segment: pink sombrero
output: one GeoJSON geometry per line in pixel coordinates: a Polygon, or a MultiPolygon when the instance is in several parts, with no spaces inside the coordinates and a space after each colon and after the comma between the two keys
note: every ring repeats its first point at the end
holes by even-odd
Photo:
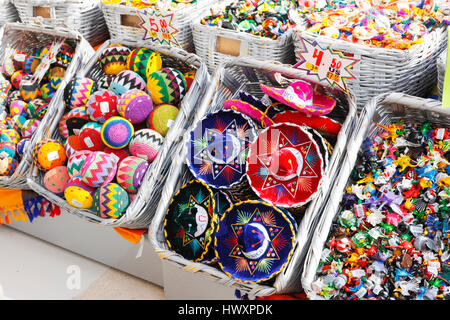
{"type": "Polygon", "coordinates": [[[273,124],[273,121],[265,114],[260,110],[251,104],[247,102],[240,100],[231,99],[224,102],[224,109],[230,109],[244,114],[248,116],[254,120],[259,125],[265,128],[273,124]]]}
{"type": "Polygon", "coordinates": [[[324,115],[330,113],[336,105],[336,100],[326,95],[321,94],[314,91],[310,83],[300,80],[290,84],[286,89],[270,87],[260,83],[261,90],[270,97],[294,109],[313,115],[324,115]]]}

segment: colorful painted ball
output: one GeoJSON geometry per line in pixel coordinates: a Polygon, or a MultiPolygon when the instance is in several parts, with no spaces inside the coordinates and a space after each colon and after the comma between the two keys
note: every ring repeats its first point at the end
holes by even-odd
{"type": "Polygon", "coordinates": [[[118,117],[112,117],[104,123],[101,131],[101,135],[103,143],[108,147],[114,149],[120,149],[125,147],[129,144],[130,140],[134,133],[134,128],[131,122],[124,118],[118,117]]]}
{"type": "Polygon", "coordinates": [[[27,53],[22,51],[17,51],[11,56],[15,70],[19,70],[23,69],[24,66],[28,57],[27,53]]]}
{"type": "Polygon", "coordinates": [[[67,126],[66,121],[69,115],[70,114],[66,113],[61,118],[59,122],[58,129],[58,131],[61,137],[62,137],[65,139],[67,139],[69,135],[69,132],[67,126]]]}
{"type": "Polygon", "coordinates": [[[16,148],[16,152],[19,157],[22,157],[26,149],[30,148],[30,140],[29,138],[25,138],[21,140],[17,143],[16,148]]]}
{"type": "Polygon", "coordinates": [[[26,108],[27,104],[24,101],[20,100],[14,100],[10,105],[10,112],[11,116],[21,115],[25,113],[26,113],[26,108]]]}
{"type": "Polygon", "coordinates": [[[142,91],[146,91],[147,89],[146,83],[144,79],[139,75],[137,73],[130,70],[125,70],[121,72],[116,76],[115,76],[110,85],[109,89],[113,91],[116,95],[121,96],[125,92],[132,89],[138,89],[142,91]]]}
{"type": "Polygon", "coordinates": [[[103,152],[116,155],[119,159],[118,165],[119,164],[120,166],[121,161],[126,158],[130,156],[131,156],[131,154],[127,148],[118,149],[114,149],[107,147],[103,149],[103,152]]]}
{"type": "Polygon", "coordinates": [[[131,123],[136,124],[144,122],[153,109],[153,103],[151,97],[145,92],[141,90],[137,89],[132,89],[125,92],[119,99],[117,109],[120,115],[131,122],[131,123]]]}
{"type": "Polygon", "coordinates": [[[178,108],[172,105],[164,104],[156,107],[151,113],[147,120],[147,126],[161,134],[164,138],[167,133],[176,120],[179,110],[178,108]]]}
{"type": "Polygon", "coordinates": [[[37,67],[40,63],[41,61],[38,57],[32,56],[30,56],[26,61],[24,66],[23,69],[27,74],[32,75],[33,75],[37,67]]]}
{"type": "Polygon", "coordinates": [[[118,157],[112,154],[108,154],[103,152],[96,151],[98,152],[92,152],[86,159],[81,168],[80,174],[83,182],[92,187],[99,187],[104,184],[111,182],[114,178],[117,171],[118,161],[118,157]]]}
{"type": "Polygon", "coordinates": [[[136,131],[131,140],[129,145],[129,149],[132,155],[143,159],[147,161],[152,162],[156,157],[164,141],[164,137],[156,131],[151,129],[143,129],[136,131]]]}
{"type": "Polygon", "coordinates": [[[13,61],[11,57],[10,57],[6,59],[2,66],[2,73],[5,77],[6,78],[11,78],[13,75],[17,70],[14,68],[13,61]]]}
{"type": "Polygon", "coordinates": [[[64,165],[66,158],[65,149],[61,142],[51,139],[46,139],[41,141],[34,147],[33,154],[33,160],[35,164],[39,169],[43,171],[47,171],[55,167],[64,165]]]}
{"type": "Polygon", "coordinates": [[[86,123],[90,122],[89,117],[87,113],[87,109],[84,107],[78,107],[80,108],[75,108],[70,111],[65,121],[65,125],[67,128],[69,135],[69,136],[74,134],[79,135],[81,129],[86,123]]]}
{"type": "Polygon", "coordinates": [[[83,150],[96,151],[102,151],[105,146],[102,140],[101,133],[102,125],[96,122],[88,122],[81,128],[79,136],[80,138],[80,143],[83,150]]]}
{"type": "Polygon", "coordinates": [[[65,151],[66,149],[66,154],[67,158],[69,158],[77,152],[83,150],[83,148],[81,142],[80,137],[76,135],[71,135],[73,136],[69,136],[64,143],[65,151]]]}
{"type": "Polygon", "coordinates": [[[47,108],[48,107],[48,103],[47,103],[43,100],[39,98],[35,99],[34,99],[29,102],[28,103],[26,107],[26,112],[30,118],[39,118],[39,114],[41,110],[42,113],[42,110],[47,108]]]}
{"type": "Polygon", "coordinates": [[[41,96],[44,101],[48,103],[50,103],[51,100],[54,96],[56,92],[52,87],[50,83],[47,83],[41,86],[41,96]]]}
{"type": "Polygon", "coordinates": [[[178,105],[181,101],[186,93],[186,82],[182,73],[178,70],[170,67],[166,67],[154,72],[148,77],[147,84],[147,88],[151,95],[153,101],[155,105],[164,104],[178,105]]]}
{"type": "Polygon", "coordinates": [[[82,165],[90,154],[91,154],[91,151],[83,150],[79,151],[78,151],[70,157],[67,164],[68,172],[70,177],[78,176],[80,174],[82,165]]]}
{"type": "Polygon", "coordinates": [[[15,101],[20,100],[22,101],[22,97],[21,96],[20,91],[16,90],[12,91],[10,91],[10,93],[8,95],[7,103],[11,104],[15,101]]]}
{"type": "Polygon", "coordinates": [[[65,88],[64,93],[64,100],[66,104],[66,107],[72,108],[85,107],[91,94],[96,91],[96,86],[94,80],[86,77],[75,77],[69,82],[65,88]]]}
{"type": "Polygon", "coordinates": [[[11,78],[11,83],[15,89],[19,89],[20,88],[20,84],[23,78],[27,76],[27,74],[26,72],[22,70],[19,70],[15,72],[11,78]]]}
{"type": "Polygon", "coordinates": [[[130,156],[122,160],[118,168],[117,173],[117,181],[127,192],[132,193],[137,193],[140,186],[150,164],[145,160],[134,156],[130,156]]]}
{"type": "Polygon", "coordinates": [[[117,219],[121,217],[126,211],[128,207],[129,203],[129,198],[127,193],[121,186],[116,183],[108,183],[98,188],[94,196],[93,210],[95,214],[102,218],[107,219],[117,219]]]}
{"type": "Polygon", "coordinates": [[[16,144],[20,141],[21,137],[21,136],[16,130],[12,129],[2,129],[0,132],[0,142],[12,142],[16,144]]]}
{"type": "Polygon", "coordinates": [[[41,95],[39,83],[37,83],[37,81],[34,83],[24,80],[29,80],[28,78],[24,77],[21,82],[20,85],[20,89],[19,89],[22,100],[26,102],[29,102],[33,100],[41,97],[41,95]]]}
{"type": "Polygon", "coordinates": [[[73,176],[68,182],[66,187],[64,191],[64,195],[67,202],[71,205],[77,208],[82,209],[90,209],[93,204],[93,197],[96,190],[83,182],[80,176],[73,176]]]}
{"type": "Polygon", "coordinates": [[[186,92],[188,92],[195,78],[196,71],[189,71],[185,73],[184,72],[184,76],[186,83],[186,92]]]}
{"type": "Polygon", "coordinates": [[[31,138],[38,128],[40,124],[40,121],[41,120],[32,118],[33,119],[27,119],[23,125],[21,129],[21,133],[23,138],[31,138]]]}
{"type": "Polygon", "coordinates": [[[11,118],[11,122],[12,126],[17,132],[21,132],[21,130],[27,120],[27,118],[23,115],[16,115],[11,118]]]}
{"type": "Polygon", "coordinates": [[[0,157],[10,157],[14,158],[16,154],[16,144],[11,142],[1,142],[0,145],[0,157]]]}
{"type": "Polygon", "coordinates": [[[133,71],[139,74],[142,78],[147,79],[150,74],[162,68],[162,61],[161,57],[158,53],[146,48],[137,48],[132,50],[127,59],[127,65],[128,69],[133,71]]]}
{"type": "Polygon", "coordinates": [[[49,83],[51,87],[53,90],[57,90],[61,84],[63,80],[63,76],[55,75],[50,75],[49,78],[49,83]]]}
{"type": "Polygon", "coordinates": [[[15,158],[11,157],[3,157],[5,158],[0,158],[0,176],[12,176],[14,173],[18,165],[18,161],[15,158]]]}
{"type": "Polygon", "coordinates": [[[58,195],[63,195],[66,188],[69,182],[70,178],[67,167],[65,166],[58,166],[46,172],[43,179],[46,189],[58,195]]]}
{"type": "Polygon", "coordinates": [[[74,53],[74,49],[67,43],[63,43],[59,51],[56,56],[56,60],[55,65],[63,68],[67,68],[70,64],[73,58],[74,53]]]}
{"type": "Polygon", "coordinates": [[[112,75],[116,75],[123,71],[127,69],[127,58],[131,51],[130,49],[126,47],[121,44],[112,44],[106,48],[101,55],[100,60],[100,65],[103,70],[105,74],[112,75]]]}
{"type": "Polygon", "coordinates": [[[90,119],[98,122],[103,123],[110,118],[114,116],[118,115],[117,108],[118,97],[112,91],[108,90],[100,90],[91,95],[89,99],[87,107],[90,119]]]}

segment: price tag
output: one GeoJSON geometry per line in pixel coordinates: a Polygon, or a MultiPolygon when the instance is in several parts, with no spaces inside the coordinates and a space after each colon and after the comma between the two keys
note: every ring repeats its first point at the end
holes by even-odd
{"type": "Polygon", "coordinates": [[[321,48],[317,42],[310,43],[310,42],[304,39],[300,38],[304,49],[296,52],[302,60],[292,67],[307,71],[308,75],[316,75],[319,81],[326,81],[333,87],[336,85],[346,92],[348,93],[348,89],[345,81],[348,79],[355,79],[355,76],[348,70],[361,60],[360,59],[345,57],[342,53],[333,51],[329,48],[321,48]]]}
{"type": "Polygon", "coordinates": [[[162,13],[157,11],[149,11],[145,10],[143,11],[137,11],[138,15],[142,22],[140,25],[145,31],[144,35],[143,40],[151,40],[154,42],[158,42],[161,44],[174,45],[180,46],[178,42],[174,36],[179,30],[172,26],[173,17],[173,13],[167,14],[162,13]]]}

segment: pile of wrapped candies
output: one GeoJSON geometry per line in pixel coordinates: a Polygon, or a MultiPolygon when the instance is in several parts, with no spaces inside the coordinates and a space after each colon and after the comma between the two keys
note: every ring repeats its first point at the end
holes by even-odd
{"type": "Polygon", "coordinates": [[[421,123],[407,123],[400,121],[386,126],[378,124],[381,129],[375,137],[364,140],[360,158],[351,175],[352,185],[348,186],[341,202],[342,209],[333,225],[321,258],[316,280],[313,284],[319,294],[328,299],[414,299],[421,300],[448,299],[450,292],[449,210],[450,198],[449,180],[450,164],[449,160],[450,132],[447,128],[434,125],[429,122],[421,123]]]}
{"type": "Polygon", "coordinates": [[[63,43],[54,61],[41,81],[30,81],[41,61],[46,55],[51,47],[51,42],[29,54],[22,51],[15,51],[11,56],[6,58],[2,66],[1,72],[3,77],[0,81],[0,111],[1,115],[0,130],[0,176],[11,176],[15,171],[32,137],[46,113],[50,102],[61,83],[67,69],[73,57],[74,49],[69,43],[63,43]]]}
{"type": "Polygon", "coordinates": [[[254,35],[276,39],[280,36],[286,33],[291,26],[288,17],[288,11],[296,6],[296,2],[292,0],[248,0],[246,1],[237,1],[225,6],[217,8],[211,8],[211,14],[201,19],[201,24],[212,26],[217,26],[226,29],[249,33],[254,35]]]}
{"type": "Polygon", "coordinates": [[[87,76],[77,76],[70,81],[65,89],[64,95],[67,112],[61,117],[58,129],[62,141],[54,139],[46,139],[37,144],[33,152],[34,164],[45,173],[43,183],[48,190],[65,198],[70,205],[83,209],[89,209],[102,218],[120,218],[138,192],[145,174],[156,157],[168,131],[175,121],[179,111],[179,105],[189,88],[195,75],[195,70],[181,70],[164,65],[163,56],[156,52],[146,48],[131,49],[115,42],[104,49],[96,65],[87,76]]]}
{"type": "Polygon", "coordinates": [[[239,91],[234,98],[224,101],[223,108],[207,115],[194,126],[185,140],[188,167],[194,178],[175,193],[166,213],[164,227],[166,243],[171,250],[192,261],[219,265],[223,272],[236,281],[251,283],[266,281],[282,271],[287,264],[293,252],[297,225],[294,215],[314,198],[320,190],[324,172],[331,154],[333,144],[343,125],[334,119],[337,100],[315,89],[309,82],[298,79],[285,88],[277,88],[261,84],[258,98],[253,91],[239,91]]]}
{"type": "Polygon", "coordinates": [[[186,7],[197,2],[196,0],[182,0],[178,1],[174,0],[163,1],[159,0],[152,1],[144,0],[103,0],[103,3],[108,4],[118,4],[125,5],[141,9],[149,9],[169,11],[175,11],[186,7]]]}
{"type": "Polygon", "coordinates": [[[448,17],[444,16],[434,4],[434,1],[423,0],[416,4],[412,1],[401,0],[397,1],[379,0],[363,0],[359,1],[349,0],[319,0],[315,1],[304,1],[303,10],[291,15],[292,20],[296,22],[307,21],[306,31],[313,34],[326,36],[335,39],[340,39],[373,47],[400,49],[409,49],[412,45],[423,42],[422,37],[440,26],[449,24],[448,17]]]}

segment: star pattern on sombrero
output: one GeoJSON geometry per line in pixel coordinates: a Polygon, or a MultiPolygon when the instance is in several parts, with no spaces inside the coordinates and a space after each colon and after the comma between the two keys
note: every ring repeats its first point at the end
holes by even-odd
{"type": "MultiPolygon", "coordinates": [[[[191,194],[186,209],[190,211],[194,207],[199,206],[204,208],[208,215],[208,219],[205,223],[205,231],[213,218],[214,212],[212,206],[211,197],[210,195],[199,201],[193,196],[191,194]]],[[[203,232],[199,235],[192,234],[185,229],[184,228],[183,237],[183,247],[190,245],[194,241],[204,249],[207,241],[208,232],[203,232]]],[[[186,214],[186,210],[180,210],[180,214],[173,220],[182,227],[183,224],[180,218],[182,215],[186,214]]]]}
{"type": "Polygon", "coordinates": [[[247,148],[248,140],[241,138],[237,131],[238,128],[236,120],[232,120],[221,132],[216,129],[206,129],[202,140],[207,143],[200,143],[200,151],[194,155],[194,159],[207,164],[211,169],[211,173],[214,179],[221,175],[227,168],[242,174],[245,167],[245,162],[240,160],[244,159],[243,154],[247,152],[248,146],[247,148]],[[208,152],[212,142],[217,142],[216,146],[222,147],[222,150],[213,149],[214,155],[216,159],[210,159],[208,152]],[[226,139],[227,134],[232,138],[233,142],[240,144],[238,150],[236,149],[236,145],[230,144],[226,139]],[[229,151],[230,146],[232,151],[230,153],[229,151]]]}
{"type": "Polygon", "coordinates": [[[255,210],[249,215],[250,212],[240,212],[240,217],[237,224],[231,224],[231,228],[236,238],[237,239],[242,232],[245,225],[251,223],[258,223],[263,225],[266,229],[270,241],[267,250],[257,260],[253,260],[246,257],[239,243],[237,243],[230,252],[229,257],[236,258],[240,261],[241,266],[244,259],[247,269],[251,275],[257,270],[263,271],[265,270],[269,271],[273,260],[279,260],[280,258],[276,248],[272,242],[280,235],[284,228],[269,222],[274,219],[270,219],[271,212],[265,212],[266,218],[261,215],[259,208],[255,208],[255,210]]]}
{"type": "Polygon", "coordinates": [[[264,170],[259,171],[264,173],[265,178],[262,190],[273,188],[277,188],[278,191],[280,186],[293,197],[296,197],[296,194],[299,189],[301,182],[303,178],[318,178],[318,174],[314,171],[313,166],[309,161],[308,156],[312,148],[312,141],[303,142],[295,145],[288,137],[280,131],[278,136],[277,143],[278,150],[285,148],[293,148],[299,151],[302,158],[300,174],[299,174],[288,180],[280,180],[271,172],[270,167],[273,155],[273,152],[257,155],[257,157],[261,163],[264,169],[264,170]]]}

